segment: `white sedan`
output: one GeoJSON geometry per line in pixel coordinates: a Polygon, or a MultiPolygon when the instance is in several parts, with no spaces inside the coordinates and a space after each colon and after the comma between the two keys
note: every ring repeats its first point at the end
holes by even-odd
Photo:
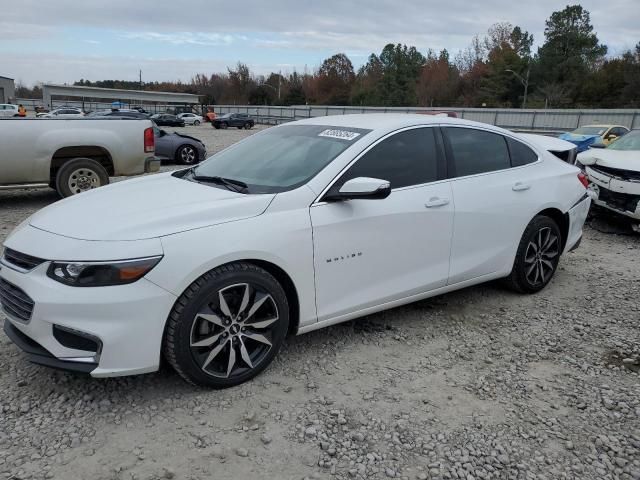
{"type": "Polygon", "coordinates": [[[583,173],[537,145],[534,137],[525,137],[492,126],[457,119],[398,114],[317,117],[267,129],[219,153],[196,167],[112,184],[51,205],[26,220],[6,239],[0,274],[0,297],[6,317],[5,332],[37,363],[91,373],[95,378],[157,371],[162,355],[188,382],[213,387],[233,386],[254,377],[272,361],[288,333],[302,333],[501,277],[518,292],[537,293],[551,281],[562,255],[578,246],[590,202],[583,173]]]}
{"type": "Polygon", "coordinates": [[[194,126],[200,125],[203,121],[203,117],[192,113],[183,113],[176,116],[179,118],[183,119],[186,125],[196,125],[194,126]]]}
{"type": "Polygon", "coordinates": [[[85,117],[83,111],[77,108],[67,107],[63,107],[61,108],[55,109],[47,113],[38,113],[37,116],[39,118],[79,118],[85,117]]]}

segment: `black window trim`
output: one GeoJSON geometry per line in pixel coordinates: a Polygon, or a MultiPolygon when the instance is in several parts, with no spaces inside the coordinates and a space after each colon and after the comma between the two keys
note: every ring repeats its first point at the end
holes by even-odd
{"type": "Polygon", "coordinates": [[[498,132],[488,129],[480,128],[474,125],[441,124],[441,133],[444,145],[444,150],[446,158],[447,170],[449,180],[453,180],[464,179],[479,176],[494,174],[507,171],[529,167],[537,164],[541,162],[542,158],[537,149],[528,143],[516,137],[498,132]],[[456,176],[455,165],[454,159],[449,139],[446,133],[446,128],[463,128],[476,130],[501,136],[505,142],[509,158],[509,162],[510,166],[508,168],[477,173],[469,175],[460,176],[456,176]],[[519,166],[513,166],[513,162],[511,156],[511,151],[507,139],[517,141],[529,148],[537,155],[537,161],[519,166]]]}
{"type": "Polygon", "coordinates": [[[418,188],[429,185],[436,184],[450,180],[447,176],[447,162],[445,156],[439,124],[421,124],[402,127],[387,133],[362,149],[326,186],[312,203],[311,206],[322,205],[333,203],[325,201],[324,198],[332,188],[352,166],[377,145],[394,135],[409,130],[421,128],[433,128],[436,143],[437,165],[437,180],[420,184],[410,185],[394,188],[392,188],[392,192],[418,188]]]}

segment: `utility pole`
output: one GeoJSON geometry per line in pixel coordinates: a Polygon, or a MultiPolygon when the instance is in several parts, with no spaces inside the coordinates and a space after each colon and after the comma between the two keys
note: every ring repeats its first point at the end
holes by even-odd
{"type": "Polygon", "coordinates": [[[139,82],[140,90],[143,90],[142,77],[142,72],[140,68],[139,73],[139,82]]]}
{"type": "Polygon", "coordinates": [[[521,75],[510,69],[504,70],[511,73],[518,78],[524,87],[524,94],[523,98],[522,109],[525,109],[526,107],[528,92],[529,81],[530,71],[530,66],[529,64],[524,78],[521,75]]]}
{"type": "Polygon", "coordinates": [[[278,99],[280,102],[281,94],[281,80],[282,76],[281,75],[281,71],[279,72],[278,81],[278,92],[277,90],[278,95],[278,99]]]}

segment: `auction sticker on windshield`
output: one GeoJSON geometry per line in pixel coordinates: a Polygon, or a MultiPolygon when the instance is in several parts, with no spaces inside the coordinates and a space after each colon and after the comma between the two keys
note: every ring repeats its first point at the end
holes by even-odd
{"type": "Polygon", "coordinates": [[[323,137],[327,137],[345,140],[351,141],[360,136],[360,133],[355,132],[346,130],[334,129],[326,129],[317,135],[323,137]]]}

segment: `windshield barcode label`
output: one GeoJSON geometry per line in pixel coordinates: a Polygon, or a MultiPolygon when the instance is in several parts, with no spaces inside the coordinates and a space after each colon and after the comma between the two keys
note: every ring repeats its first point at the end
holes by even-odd
{"type": "Polygon", "coordinates": [[[345,140],[351,141],[361,135],[360,133],[344,130],[332,129],[328,129],[321,132],[318,136],[327,137],[345,140]]]}

